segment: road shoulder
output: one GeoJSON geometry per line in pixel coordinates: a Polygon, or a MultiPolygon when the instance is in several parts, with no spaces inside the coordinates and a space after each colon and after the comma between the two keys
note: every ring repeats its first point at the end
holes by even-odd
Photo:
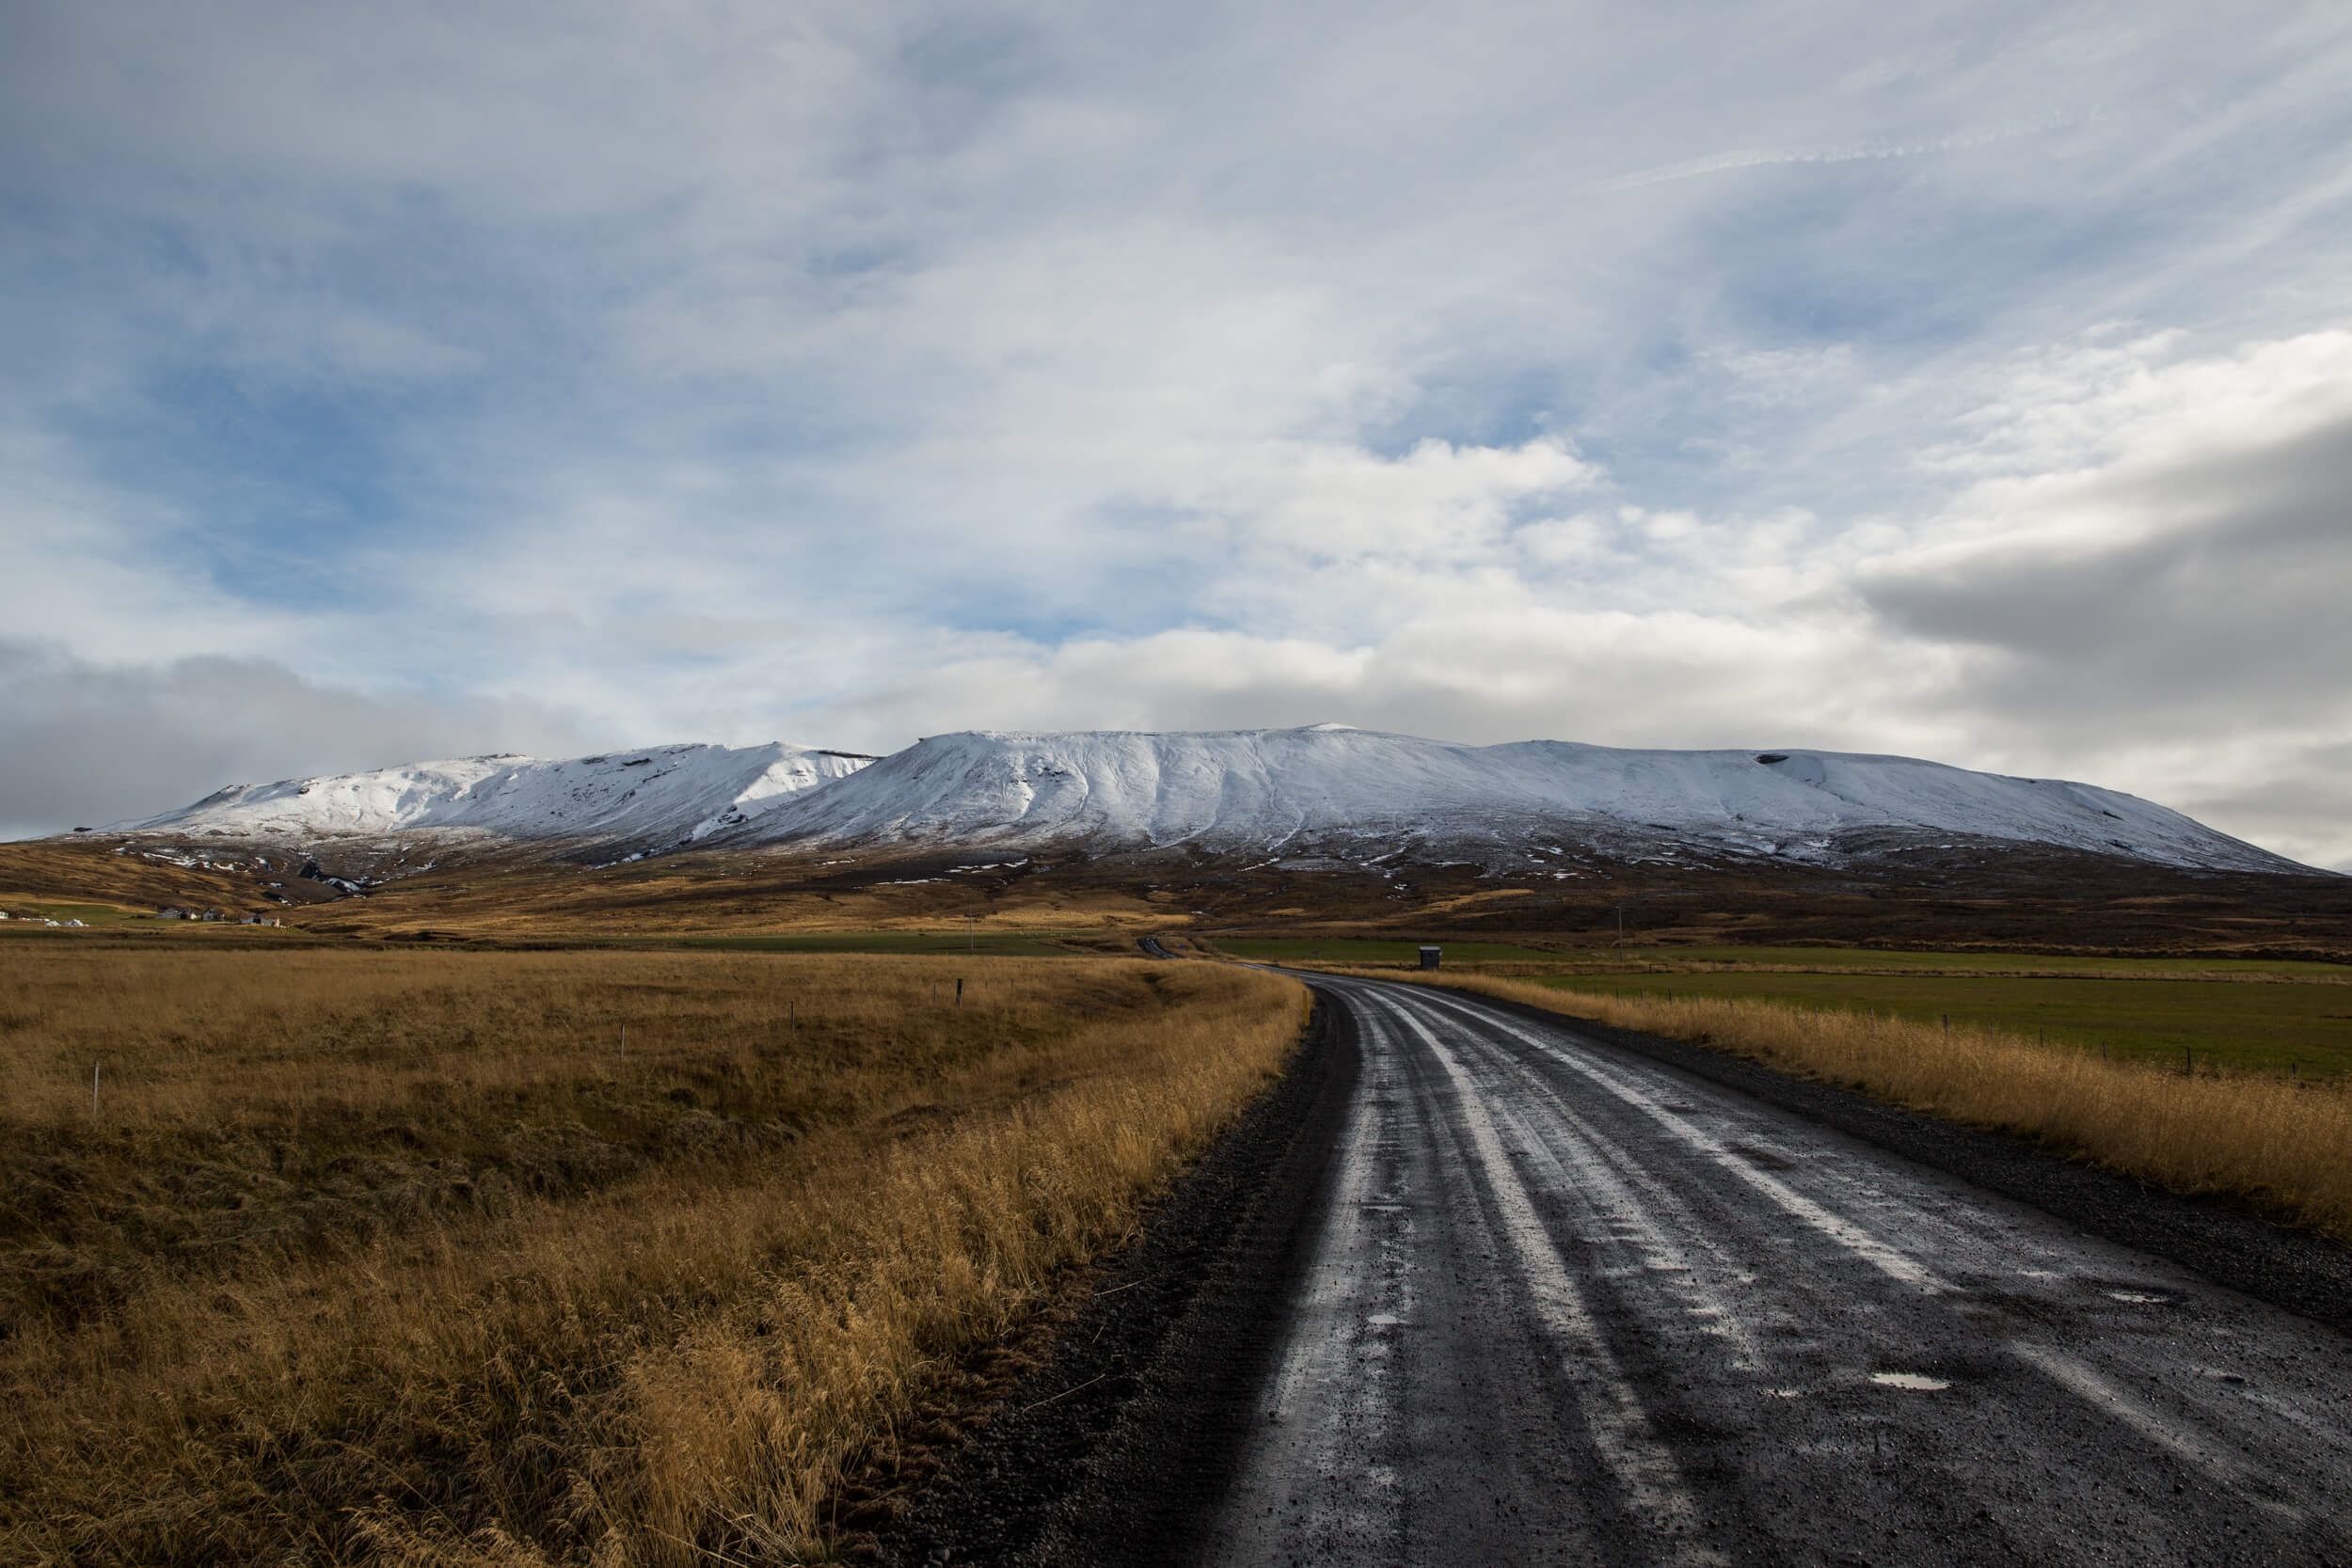
{"type": "Polygon", "coordinates": [[[1356,1082],[1359,1055],[1347,1014],[1319,999],[1308,1037],[1278,1084],[1181,1180],[1039,1369],[1022,1381],[880,1543],[883,1561],[895,1564],[1174,1564],[1216,1504],[1256,1416],[1257,1394],[1281,1348],[1290,1306],[1323,1218],[1334,1151],[1356,1082]]]}
{"type": "MultiPolygon", "coordinates": [[[[1314,1028],[1284,1077],[1181,1182],[1037,1370],[1027,1375],[882,1541],[883,1560],[896,1564],[1173,1564],[1187,1561],[1259,1417],[1256,1397],[1281,1349],[1291,1305],[1323,1221],[1336,1147],[1360,1064],[1352,1020],[1319,992],[1314,1028]]],[[[1756,1100],[2047,1213],[2099,1238],[2159,1257],[2341,1332],[2352,1333],[2352,1253],[2318,1238],[2284,1229],[2222,1199],[2186,1199],[1998,1133],[1945,1121],[1699,1046],[1613,1027],[1502,999],[1466,993],[1464,998],[1540,1025],[1570,1031],[1756,1100]]]]}
{"type": "Polygon", "coordinates": [[[1513,1001],[1463,991],[1465,996],[1530,1022],[1566,1028],[1751,1097],[2059,1218],[2092,1235],[2187,1267],[2215,1282],[2346,1333],[2352,1333],[2352,1253],[2323,1238],[2277,1226],[2227,1197],[2185,1197],[2002,1133],[1947,1121],[1699,1045],[1630,1031],[1513,1001]]]}

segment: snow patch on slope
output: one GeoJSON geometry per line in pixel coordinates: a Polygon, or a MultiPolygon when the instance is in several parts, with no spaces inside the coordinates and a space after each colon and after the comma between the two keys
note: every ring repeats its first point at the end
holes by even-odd
{"type": "Polygon", "coordinates": [[[1896,756],[1798,751],[1640,751],[1542,740],[1478,748],[1321,724],[1300,729],[1198,733],[970,733],[929,737],[834,787],[793,799],[741,835],[761,842],[1074,844],[1108,848],[1189,845],[1222,852],[1381,837],[1436,845],[1519,840],[1537,831],[1580,830],[1586,839],[1620,844],[1675,838],[1735,852],[1836,860],[1836,842],[1851,837],[1948,835],[2062,847],[2190,867],[2283,870],[2292,863],[2138,798],[2072,782],[2010,778],[1896,756]]]}
{"type": "Polygon", "coordinates": [[[228,789],[185,809],[124,827],[155,834],[330,840],[441,829],[503,841],[588,840],[641,854],[698,845],[1064,847],[1100,852],[1177,847],[1363,864],[1394,859],[1523,866],[1532,847],[1566,845],[1625,860],[1696,853],[1833,863],[1971,842],[2053,846],[2194,868],[2272,871],[2305,869],[2141,799],[2072,782],[2005,777],[1897,756],[1804,751],[1643,751],[1540,740],[1476,748],[1329,724],[1293,729],[1196,733],[967,733],[934,736],[882,760],[779,743],[753,748],[681,745],[560,761],[494,755],[228,789]]]}
{"type": "Polygon", "coordinates": [[[421,763],[353,774],[230,787],[183,810],[122,826],[122,831],[320,839],[427,830],[460,830],[513,840],[617,839],[668,847],[743,829],[796,795],[851,774],[873,758],[773,742],[747,749],[689,744],[554,761],[507,754],[421,763]]]}

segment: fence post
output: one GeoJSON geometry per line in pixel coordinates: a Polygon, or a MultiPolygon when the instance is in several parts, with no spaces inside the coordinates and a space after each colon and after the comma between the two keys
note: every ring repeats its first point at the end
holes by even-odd
{"type": "Polygon", "coordinates": [[[92,1090],[92,1117],[94,1121],[99,1115],[100,1098],[101,1061],[94,1058],[93,1065],[92,1090]]]}

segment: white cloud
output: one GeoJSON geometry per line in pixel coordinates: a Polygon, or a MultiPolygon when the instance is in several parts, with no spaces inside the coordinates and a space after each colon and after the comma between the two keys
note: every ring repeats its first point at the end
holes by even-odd
{"type": "Polygon", "coordinates": [[[203,657],[158,665],[97,666],[36,644],[0,640],[0,837],[24,836],[156,815],[230,784],[500,751],[535,751],[562,755],[586,749],[579,722],[531,704],[374,697],[315,686],[270,660],[203,657]]]}
{"type": "Polygon", "coordinates": [[[0,380],[0,627],[92,670],[229,655],[391,705],[341,737],[356,767],[404,736],[400,692],[594,714],[598,734],[894,743],[946,725],[1356,721],[1482,739],[1539,733],[1681,745],[1749,739],[1906,750],[2259,807],[2309,843],[2352,841],[2317,792],[2264,786],[2264,770],[2317,768],[2345,733],[2322,674],[2345,665],[2328,609],[2352,583],[2326,510],[2352,377],[2341,293],[2352,21],[2307,7],[2250,15],[2187,6],[1673,8],[1134,8],[586,4],[560,25],[498,0],[454,8],[96,1],[26,15],[0,62],[14,227],[0,263],[0,328],[20,350],[0,380]],[[1690,178],[1797,159],[1772,178],[1690,178]]]}
{"type": "MultiPolygon", "coordinates": [[[[1806,515],[1729,520],[1632,507],[1452,531],[1447,551],[1359,558],[1312,564],[1299,549],[1279,593],[1418,605],[1362,639],[1286,638],[1195,628],[1132,639],[997,645],[810,717],[880,746],[903,734],[973,724],[1034,727],[1242,725],[1323,719],[1486,741],[1549,734],[1636,745],[1793,744],[1911,752],[2037,775],[2083,776],[2211,814],[2217,825],[2325,864],[2352,863],[2352,803],[2318,769],[2352,744],[2352,620],[2341,611],[2352,564],[2352,413],[2329,373],[2342,341],[2333,334],[2205,356],[2179,354],[2177,338],[2137,339],[2125,358],[2103,349],[2036,356],[1930,458],[1938,469],[1979,476],[1936,515],[1881,531],[1831,531],[1806,515]],[[2072,368],[2061,394],[2048,366],[2072,368]]],[[[1455,493],[1440,486],[1400,506],[1442,532],[1455,493]]],[[[1341,464],[1330,515],[1343,517],[1358,475],[1341,464]]],[[[1592,484],[1597,475],[1535,462],[1525,471],[1592,484]]]]}
{"type": "Polygon", "coordinates": [[[129,495],[88,473],[58,438],[24,430],[0,430],[0,536],[7,541],[9,569],[0,572],[0,626],[8,636],[68,647],[103,645],[124,659],[167,657],[196,649],[247,656],[286,639],[303,621],[298,607],[257,607],[210,579],[203,557],[187,543],[189,520],[179,504],[129,495]]]}
{"type": "Polygon", "coordinates": [[[2352,721],[2352,704],[2339,673],[2352,666],[2352,624],[2340,610],[2352,567],[2352,335],[2332,332],[2204,356],[2170,354],[2167,339],[2058,357],[2065,378],[2036,363],[1974,425],[1983,433],[1971,446],[1937,454],[1941,467],[1988,476],[1966,487],[1906,547],[1870,565],[1856,586],[1892,629],[1976,650],[1978,701],[2013,718],[2071,705],[2070,728],[2096,732],[2162,721],[2205,728],[2227,720],[2308,725],[2321,734],[2352,721]]]}
{"type": "Polygon", "coordinates": [[[1986,483],[1986,491],[1962,499],[1955,511],[2004,512],[2003,479],[2048,482],[2090,467],[2128,477],[2286,441],[2352,415],[2352,331],[2328,330],[2242,344],[2233,353],[2198,355],[2178,328],[2128,337],[2115,328],[2093,328],[2084,341],[2029,352],[2006,374],[2000,394],[1965,416],[1959,439],[1929,448],[1920,459],[1930,469],[1986,483]]]}

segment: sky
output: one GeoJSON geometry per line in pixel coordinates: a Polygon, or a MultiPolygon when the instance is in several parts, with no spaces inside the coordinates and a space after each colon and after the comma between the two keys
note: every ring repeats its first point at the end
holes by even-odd
{"type": "Polygon", "coordinates": [[[2352,862],[2352,9],[2317,4],[840,4],[0,0],[0,834],[40,833],[168,810],[222,785],[501,750],[556,755],[686,738],[889,751],[944,730],[1356,724],[1453,740],[1879,751],[2131,790],[2314,865],[2352,862]]]}

